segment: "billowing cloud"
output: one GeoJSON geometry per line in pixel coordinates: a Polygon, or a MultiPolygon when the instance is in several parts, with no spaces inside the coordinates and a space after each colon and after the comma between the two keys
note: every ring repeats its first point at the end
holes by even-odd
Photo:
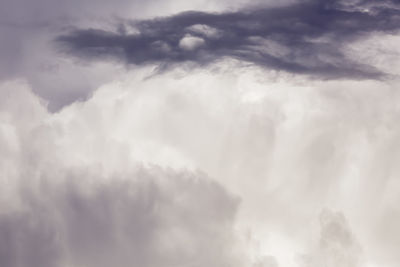
{"type": "Polygon", "coordinates": [[[101,29],[76,29],[57,38],[58,42],[63,44],[65,50],[79,57],[97,59],[113,57],[130,64],[158,63],[165,67],[187,61],[204,65],[227,57],[254,64],[270,69],[281,70],[291,73],[304,74],[319,78],[339,78],[376,79],[384,77],[384,73],[365,62],[357,62],[345,51],[348,44],[377,32],[392,33],[399,31],[399,4],[393,1],[381,2],[375,1],[347,2],[337,0],[335,1],[302,1],[279,7],[261,7],[251,10],[221,13],[187,12],[172,16],[153,19],[123,22],[121,28],[134,28],[137,33],[127,34],[125,30],[118,33],[101,29]],[[171,48],[167,50],[157,50],[153,44],[161,42],[171,48]],[[182,41],[191,39],[191,45],[182,46],[182,41]],[[189,47],[198,49],[186,49],[189,47]]]}
{"type": "MultiPolygon", "coordinates": [[[[1,147],[0,182],[0,265],[6,267],[30,266],[34,267],[77,266],[98,267],[125,266],[241,266],[242,259],[237,252],[237,241],[234,226],[236,212],[239,202],[238,198],[230,194],[220,185],[204,174],[184,170],[178,171],[153,165],[144,166],[137,161],[127,161],[128,165],[123,165],[123,149],[117,152],[122,158],[109,173],[97,162],[102,157],[74,158],[75,141],[72,145],[67,139],[73,135],[68,126],[66,137],[62,132],[62,121],[47,112],[42,103],[29,90],[25,84],[16,82],[2,85],[3,98],[0,102],[0,143],[1,147]],[[22,108],[14,106],[16,100],[24,104],[22,108]]],[[[86,129],[88,134],[99,129],[86,129]]]]}
{"type": "Polygon", "coordinates": [[[234,253],[235,241],[232,225],[236,210],[237,200],[231,196],[219,185],[195,174],[187,173],[178,173],[153,167],[141,169],[127,177],[115,177],[107,182],[101,181],[89,171],[64,172],[65,182],[55,181],[57,177],[42,177],[39,184],[31,183],[30,177],[24,177],[21,186],[14,196],[19,203],[15,209],[3,209],[0,215],[0,265],[6,267],[28,266],[39,267],[70,266],[106,267],[118,266],[241,266],[234,253]]]}
{"type": "Polygon", "coordinates": [[[396,249],[400,241],[396,224],[399,219],[398,204],[400,187],[397,181],[399,152],[398,143],[399,96],[395,81],[391,83],[379,81],[329,81],[281,80],[261,69],[231,69],[229,62],[224,62],[211,74],[207,71],[194,71],[190,74],[179,69],[151,77],[153,68],[138,69],[100,88],[85,102],[75,103],[56,113],[49,113],[39,98],[31,93],[28,86],[15,82],[2,85],[0,104],[0,179],[1,231],[9,240],[1,245],[3,255],[26,255],[7,258],[10,265],[18,258],[43,265],[58,262],[113,265],[120,258],[121,264],[132,259],[127,251],[142,241],[124,233],[129,230],[124,223],[143,225],[141,218],[159,222],[142,229],[140,238],[155,243],[154,247],[146,244],[137,259],[144,262],[149,252],[158,256],[146,263],[159,266],[158,260],[176,262],[174,249],[195,263],[204,260],[192,255],[186,241],[205,252],[200,255],[221,265],[231,263],[235,266],[299,266],[298,255],[307,255],[311,267],[328,258],[336,264],[336,255],[346,264],[356,262],[379,265],[394,266],[399,260],[396,249]],[[165,242],[154,238],[155,233],[176,238],[174,245],[183,242],[186,246],[168,247],[165,242]],[[29,250],[35,238],[53,246],[29,250]],[[346,219],[339,213],[327,213],[315,222],[324,207],[342,211],[346,219]],[[317,244],[309,249],[309,238],[317,233],[317,244]],[[103,256],[92,257],[97,241],[103,256]],[[93,219],[100,222],[94,229],[88,228],[93,219]],[[354,251],[347,258],[346,251],[354,251]]]}
{"type": "Polygon", "coordinates": [[[399,83],[400,58],[399,41],[400,3],[396,0],[291,0],[275,1],[221,0],[116,1],[74,0],[3,0],[0,4],[0,181],[0,267],[204,267],[396,267],[400,261],[400,208],[399,83]]]}

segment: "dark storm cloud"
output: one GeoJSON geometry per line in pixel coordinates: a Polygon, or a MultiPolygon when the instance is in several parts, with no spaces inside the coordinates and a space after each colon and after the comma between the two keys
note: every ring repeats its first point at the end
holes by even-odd
{"type": "Polygon", "coordinates": [[[0,0],[0,82],[13,79],[24,79],[31,85],[33,91],[48,102],[48,109],[55,111],[77,100],[84,100],[96,88],[107,81],[106,77],[100,73],[98,69],[88,67],[83,64],[75,64],[56,53],[51,41],[66,24],[85,25],[96,22],[100,18],[105,18],[133,16],[149,16],[153,10],[151,6],[157,4],[161,5],[160,11],[168,5],[168,1],[150,0],[145,2],[138,0],[117,0],[113,1],[101,0],[34,0],[0,0]]]}
{"type": "Polygon", "coordinates": [[[176,173],[159,169],[143,169],[125,181],[117,180],[107,183],[100,183],[87,187],[84,181],[93,178],[82,172],[78,177],[69,177],[69,181],[57,184],[45,178],[39,186],[27,183],[19,189],[21,208],[3,210],[0,214],[0,266],[7,267],[29,266],[34,267],[76,266],[99,267],[127,267],[138,266],[142,267],[167,266],[237,266],[234,262],[235,258],[232,251],[233,233],[232,226],[237,205],[237,199],[231,196],[219,185],[203,177],[188,173],[176,173]]]}
{"type": "Polygon", "coordinates": [[[177,63],[189,61],[203,65],[227,57],[269,68],[294,73],[311,75],[320,78],[381,78],[385,74],[371,66],[352,60],[346,53],[345,45],[375,32],[393,33],[400,29],[400,11],[399,1],[380,1],[366,0],[357,2],[325,1],[307,1],[277,8],[263,8],[254,10],[225,13],[186,12],[174,16],[149,20],[125,22],[116,32],[105,31],[100,29],[76,29],[56,39],[71,53],[86,58],[104,58],[111,57],[118,58],[130,64],[158,63],[163,68],[177,63]],[[137,32],[128,34],[133,29],[137,32]]]}

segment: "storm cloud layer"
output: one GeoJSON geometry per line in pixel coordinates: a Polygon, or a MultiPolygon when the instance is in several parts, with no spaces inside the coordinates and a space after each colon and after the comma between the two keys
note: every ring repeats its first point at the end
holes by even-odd
{"type": "Polygon", "coordinates": [[[79,57],[95,59],[116,58],[126,63],[139,65],[149,63],[159,63],[162,69],[180,62],[194,62],[201,65],[207,64],[227,57],[254,64],[267,68],[298,74],[305,74],[320,78],[340,78],[373,79],[383,78],[385,74],[366,63],[354,61],[350,54],[346,52],[346,45],[376,32],[395,33],[400,29],[400,4],[396,1],[373,1],[347,2],[346,1],[304,1],[281,7],[257,9],[224,13],[188,12],[168,17],[146,20],[121,22],[116,32],[99,29],[75,29],[68,33],[57,38],[65,50],[79,57]]]}
{"type": "Polygon", "coordinates": [[[0,0],[0,267],[325,267],[398,267],[400,240],[400,90],[400,2],[396,0],[309,0],[305,1],[191,0],[108,1],[104,0],[0,0]]]}
{"type": "MultiPolygon", "coordinates": [[[[112,21],[116,18],[151,18],[155,16],[164,16],[191,9],[210,11],[215,9],[220,10],[225,8],[225,1],[199,0],[186,1],[182,0],[151,0],[147,1],[125,0],[108,1],[94,0],[0,0],[0,81],[5,81],[11,79],[24,79],[31,85],[34,92],[50,103],[47,105],[50,110],[55,111],[75,101],[86,99],[91,92],[105,82],[110,80],[112,75],[119,71],[118,65],[106,64],[93,66],[84,61],[77,64],[76,60],[64,56],[54,49],[53,39],[61,33],[63,28],[73,25],[81,27],[94,26],[107,29],[108,21],[112,21]]],[[[231,4],[242,0],[228,1],[231,4]]]]}

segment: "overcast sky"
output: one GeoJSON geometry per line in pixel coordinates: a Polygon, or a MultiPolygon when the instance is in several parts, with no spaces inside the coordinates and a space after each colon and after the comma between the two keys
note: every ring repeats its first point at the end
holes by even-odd
{"type": "Polygon", "coordinates": [[[282,1],[142,0],[0,0],[0,267],[374,267],[397,267],[400,262],[400,79],[400,2],[396,0],[286,0],[282,1]]]}

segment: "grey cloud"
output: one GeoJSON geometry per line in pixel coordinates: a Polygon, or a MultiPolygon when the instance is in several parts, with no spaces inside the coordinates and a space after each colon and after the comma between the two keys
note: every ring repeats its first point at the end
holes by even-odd
{"type": "Polygon", "coordinates": [[[113,179],[109,182],[96,182],[87,187],[86,181],[92,179],[88,171],[68,171],[66,182],[55,182],[54,177],[42,177],[42,182],[38,185],[26,181],[20,187],[16,196],[20,198],[21,207],[2,211],[0,215],[0,266],[5,267],[30,266],[35,267],[76,266],[98,267],[123,266],[236,266],[233,250],[234,238],[232,227],[238,202],[236,198],[230,195],[219,185],[200,175],[189,173],[178,173],[153,167],[139,170],[126,179],[113,179]]]}
{"type": "Polygon", "coordinates": [[[320,236],[317,245],[311,253],[302,257],[299,264],[303,267],[315,267],[319,266],[334,267],[340,266],[341,267],[352,267],[363,266],[363,259],[362,250],[356,238],[352,232],[344,215],[340,212],[335,212],[328,210],[323,210],[320,215],[320,236]]]}
{"type": "Polygon", "coordinates": [[[110,66],[105,71],[86,64],[76,64],[71,60],[67,60],[55,52],[52,46],[51,41],[65,25],[103,25],[104,21],[111,20],[116,17],[145,17],[170,14],[184,10],[189,7],[195,8],[203,6],[207,0],[189,1],[166,1],[152,0],[144,2],[137,0],[118,0],[114,1],[92,0],[60,0],[56,1],[48,0],[0,0],[0,81],[21,78],[27,80],[36,94],[49,102],[48,107],[50,111],[55,111],[77,100],[83,100],[96,88],[108,81],[107,77],[119,69],[110,66]]]}
{"type": "MultiPolygon", "coordinates": [[[[230,194],[220,185],[201,173],[186,171],[176,171],[154,165],[143,167],[118,148],[117,165],[113,171],[106,171],[115,155],[107,158],[107,164],[95,160],[110,152],[87,156],[73,156],[79,147],[72,144],[57,146],[64,138],[73,139],[70,125],[66,127],[67,135],[60,124],[48,121],[50,115],[56,120],[57,114],[49,114],[34,94],[23,84],[16,82],[0,86],[3,97],[0,102],[0,267],[59,267],[82,266],[90,267],[133,266],[241,266],[235,251],[236,235],[233,229],[239,199],[230,194]],[[78,161],[71,164],[70,159],[78,161]]],[[[109,133],[104,135],[96,128],[84,123],[86,129],[92,128],[104,143],[108,143],[109,133]]],[[[65,117],[60,122],[69,122],[65,117]]],[[[77,140],[83,140],[81,134],[77,140]]]]}
{"type": "Polygon", "coordinates": [[[386,76],[382,72],[366,64],[352,60],[350,55],[346,54],[346,44],[353,42],[375,32],[393,33],[399,31],[400,19],[399,3],[395,1],[364,1],[354,2],[350,5],[338,0],[334,1],[306,1],[281,7],[257,9],[225,13],[185,12],[174,16],[145,20],[123,22],[119,27],[119,32],[113,32],[100,29],[75,29],[56,38],[65,51],[79,57],[95,59],[117,58],[130,64],[158,63],[162,69],[181,62],[195,62],[202,65],[227,57],[269,68],[299,74],[305,74],[320,78],[334,78],[377,79],[386,76]],[[199,45],[189,49],[183,49],[181,43],[188,36],[197,39],[199,45]],[[133,29],[139,33],[128,34],[129,29],[133,29]],[[202,26],[204,30],[198,30],[202,26]]]}
{"type": "Polygon", "coordinates": [[[277,267],[279,266],[277,261],[275,257],[271,256],[264,256],[256,262],[253,266],[254,267],[277,267]]]}

